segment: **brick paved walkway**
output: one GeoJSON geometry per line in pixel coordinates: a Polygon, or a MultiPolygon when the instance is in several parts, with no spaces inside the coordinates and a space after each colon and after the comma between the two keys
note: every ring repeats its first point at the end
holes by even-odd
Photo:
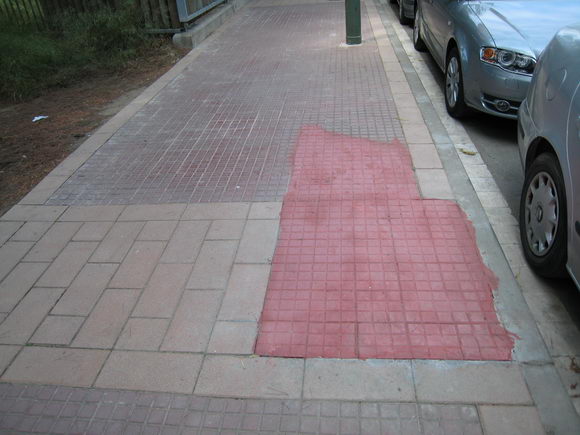
{"type": "Polygon", "coordinates": [[[224,28],[99,130],[0,221],[0,432],[85,433],[403,433],[498,433],[514,427],[527,435],[543,431],[523,366],[517,361],[374,360],[264,357],[253,354],[280,226],[281,201],[290,186],[291,160],[301,129],[308,125],[332,134],[387,143],[396,139],[409,150],[422,199],[454,199],[441,161],[393,48],[370,2],[363,10],[363,46],[343,48],[343,4],[324,0],[256,0],[255,7],[244,8],[224,28]]]}

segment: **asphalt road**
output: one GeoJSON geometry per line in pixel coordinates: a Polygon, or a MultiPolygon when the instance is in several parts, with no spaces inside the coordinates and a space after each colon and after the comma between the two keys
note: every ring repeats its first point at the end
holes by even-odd
{"type": "MultiPolygon", "coordinates": [[[[520,160],[517,142],[517,122],[479,113],[474,113],[463,121],[463,125],[495,180],[516,219],[519,215],[519,203],[524,176],[520,160]]],[[[573,322],[580,328],[580,293],[569,278],[560,280],[546,280],[546,284],[551,288],[567,309],[573,322]]],[[[420,54],[439,84],[442,94],[444,87],[444,76],[428,52],[420,54]]],[[[412,39],[412,27],[404,26],[407,33],[412,39]]],[[[395,13],[398,7],[396,3],[390,5],[395,13]]]]}

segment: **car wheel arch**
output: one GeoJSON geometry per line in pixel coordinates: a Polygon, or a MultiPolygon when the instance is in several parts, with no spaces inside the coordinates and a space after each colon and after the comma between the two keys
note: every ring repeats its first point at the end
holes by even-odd
{"type": "Polygon", "coordinates": [[[538,137],[531,143],[526,156],[525,166],[524,170],[528,170],[528,169],[536,158],[540,155],[544,153],[549,153],[554,155],[559,165],[559,157],[553,146],[551,144],[546,138],[542,137],[538,137]]]}

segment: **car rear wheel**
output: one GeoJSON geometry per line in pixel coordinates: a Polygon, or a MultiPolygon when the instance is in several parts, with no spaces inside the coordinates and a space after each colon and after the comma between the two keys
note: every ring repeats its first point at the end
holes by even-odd
{"type": "Polygon", "coordinates": [[[405,25],[410,24],[411,20],[405,16],[404,11],[403,0],[399,0],[399,20],[400,24],[405,25]]]}
{"type": "Polygon", "coordinates": [[[419,18],[419,10],[418,5],[415,10],[413,29],[413,43],[414,47],[417,51],[422,52],[426,50],[426,47],[421,35],[420,31],[419,18]]]}
{"type": "Polygon", "coordinates": [[[450,115],[455,118],[459,118],[463,117],[468,113],[468,109],[465,103],[464,98],[463,81],[461,65],[458,48],[454,47],[450,49],[447,58],[445,72],[445,101],[447,110],[450,115]]]}
{"type": "Polygon", "coordinates": [[[566,222],[567,218],[566,195],[561,169],[554,154],[548,153],[543,153],[534,160],[526,173],[520,204],[520,235],[525,257],[528,262],[537,273],[546,277],[560,277],[565,276],[565,267],[567,256],[567,249],[566,245],[567,231],[566,222]]]}

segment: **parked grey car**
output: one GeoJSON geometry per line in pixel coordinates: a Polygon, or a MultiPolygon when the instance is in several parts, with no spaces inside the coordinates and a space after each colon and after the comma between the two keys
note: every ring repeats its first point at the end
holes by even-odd
{"type": "Polygon", "coordinates": [[[567,270],[580,289],[580,23],[560,30],[549,44],[540,58],[528,93],[519,110],[518,141],[525,178],[520,205],[520,231],[524,253],[528,262],[543,276],[559,276],[567,270]]]}
{"type": "Polygon", "coordinates": [[[408,24],[412,22],[414,18],[415,14],[415,9],[417,0],[390,0],[390,3],[398,3],[398,12],[399,22],[402,24],[408,24]]]}
{"type": "Polygon", "coordinates": [[[536,59],[553,36],[562,27],[580,21],[580,0],[418,0],[413,34],[414,48],[421,50],[428,48],[436,62],[445,73],[445,99],[448,112],[451,116],[462,117],[472,108],[497,116],[516,119],[518,109],[526,94],[536,63],[536,59]]]}

